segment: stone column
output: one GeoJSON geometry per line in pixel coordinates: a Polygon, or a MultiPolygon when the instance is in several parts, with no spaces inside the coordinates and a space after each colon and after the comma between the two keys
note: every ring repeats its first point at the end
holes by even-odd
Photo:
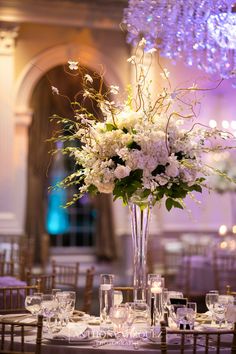
{"type": "Polygon", "coordinates": [[[15,40],[17,36],[18,28],[15,24],[6,24],[0,21],[0,103],[0,169],[0,229],[2,234],[6,230],[6,234],[10,228],[9,225],[15,223],[14,200],[14,159],[13,155],[14,139],[14,100],[13,96],[14,74],[14,60],[15,40]]]}

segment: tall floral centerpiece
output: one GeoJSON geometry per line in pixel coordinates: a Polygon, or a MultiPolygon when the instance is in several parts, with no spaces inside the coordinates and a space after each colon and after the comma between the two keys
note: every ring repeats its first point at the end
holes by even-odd
{"type": "MultiPolygon", "coordinates": [[[[95,90],[93,86],[93,77],[84,71],[78,62],[70,61],[68,71],[73,75],[80,75],[83,85],[82,100],[75,99],[70,102],[73,112],[73,119],[65,118],[54,115],[51,119],[57,119],[66,127],[67,133],[60,132],[51,139],[74,140],[80,143],[75,147],[64,148],[62,152],[70,155],[75,161],[76,170],[57,185],[61,187],[76,186],[78,191],[67,205],[71,204],[86,193],[94,194],[101,193],[112,193],[114,200],[122,199],[123,203],[129,206],[131,219],[133,243],[134,273],[133,281],[134,289],[134,298],[145,300],[146,278],[146,263],[148,228],[151,209],[154,204],[164,202],[168,211],[174,207],[183,209],[185,197],[195,191],[201,192],[207,175],[219,172],[203,163],[203,155],[209,151],[225,149],[225,142],[231,137],[226,133],[193,122],[196,117],[196,108],[199,103],[197,93],[202,90],[195,85],[189,87],[172,89],[169,77],[169,71],[160,67],[163,85],[152,91],[148,73],[155,55],[155,48],[145,52],[146,41],[142,39],[138,46],[134,55],[127,60],[135,71],[136,83],[133,90],[129,84],[125,95],[120,93],[118,86],[112,85],[103,94],[103,75],[99,73],[100,83],[99,90],[95,90]],[[93,104],[100,110],[101,118],[94,114],[88,112],[85,104],[86,100],[92,100],[93,104]],[[189,127],[185,128],[186,122],[189,127]]],[[[56,87],[51,87],[54,94],[63,96],[56,87]]]]}

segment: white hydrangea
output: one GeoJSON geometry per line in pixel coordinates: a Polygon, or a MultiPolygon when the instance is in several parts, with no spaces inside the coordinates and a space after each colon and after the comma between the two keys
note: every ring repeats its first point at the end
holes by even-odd
{"type": "Polygon", "coordinates": [[[125,166],[118,164],[114,171],[114,174],[116,178],[121,179],[128,176],[129,175],[131,170],[129,166],[125,166]]]}

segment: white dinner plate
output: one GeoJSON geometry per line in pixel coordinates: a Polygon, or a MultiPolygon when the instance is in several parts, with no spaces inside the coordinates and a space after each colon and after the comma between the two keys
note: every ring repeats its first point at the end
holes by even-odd
{"type": "Polygon", "coordinates": [[[52,344],[58,344],[75,345],[83,345],[89,344],[98,339],[99,338],[93,337],[77,339],[72,339],[72,340],[65,338],[61,338],[53,337],[48,335],[43,337],[52,344]]]}

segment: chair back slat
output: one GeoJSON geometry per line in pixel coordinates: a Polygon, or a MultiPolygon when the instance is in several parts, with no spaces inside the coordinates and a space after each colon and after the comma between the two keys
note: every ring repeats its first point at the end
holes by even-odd
{"type": "Polygon", "coordinates": [[[86,270],[86,279],[84,292],[84,296],[83,311],[87,313],[90,313],[92,302],[93,293],[93,289],[94,271],[95,273],[94,267],[91,268],[86,270]]]}
{"type": "Polygon", "coordinates": [[[36,286],[18,286],[6,287],[0,288],[0,314],[3,313],[21,312],[25,312],[25,304],[24,306],[25,298],[26,296],[35,292],[39,292],[39,286],[35,285],[36,286]]]}
{"type": "Polygon", "coordinates": [[[12,261],[0,260],[0,276],[13,276],[15,275],[14,262],[11,260],[12,261]]]}
{"type": "Polygon", "coordinates": [[[212,331],[202,330],[187,330],[171,329],[167,329],[164,322],[161,322],[161,354],[168,354],[168,348],[167,335],[176,335],[180,339],[179,344],[175,344],[175,350],[181,354],[190,353],[194,354],[198,353],[199,345],[201,346],[201,353],[204,346],[205,350],[202,352],[206,354],[212,351],[213,346],[214,348],[214,353],[220,354],[221,352],[223,340],[222,339],[226,335],[231,335],[232,337],[231,342],[227,340],[230,349],[232,354],[236,354],[236,325],[235,323],[233,329],[227,329],[223,330],[219,329],[216,329],[212,331]],[[193,338],[191,347],[187,344],[190,336],[193,338]],[[214,342],[212,341],[214,337],[214,342]]]}
{"type": "Polygon", "coordinates": [[[55,275],[55,287],[61,287],[70,289],[74,291],[77,291],[78,287],[79,269],[80,264],[77,261],[74,265],[70,264],[59,263],[54,260],[52,262],[52,271],[55,275]]]}
{"type": "Polygon", "coordinates": [[[236,282],[236,255],[232,254],[223,254],[218,252],[220,251],[216,251],[214,252],[213,261],[213,268],[215,276],[215,288],[219,290],[220,292],[224,292],[228,284],[235,284],[236,282]]]}
{"type": "Polygon", "coordinates": [[[33,273],[29,271],[26,276],[27,285],[29,286],[36,285],[39,287],[39,291],[43,293],[51,293],[52,289],[55,288],[55,275],[54,273],[48,274],[33,274],[33,273]]]}
{"type": "Polygon", "coordinates": [[[42,333],[43,321],[43,317],[39,314],[37,321],[33,323],[19,322],[13,322],[9,319],[3,318],[5,319],[0,319],[0,325],[1,347],[0,352],[10,354],[17,354],[21,353],[26,354],[41,354],[42,333]],[[25,338],[25,334],[28,329],[34,327],[37,331],[35,341],[35,348],[34,352],[30,351],[26,351],[25,346],[26,343],[25,338]],[[9,335],[6,334],[9,333],[9,335]]]}

